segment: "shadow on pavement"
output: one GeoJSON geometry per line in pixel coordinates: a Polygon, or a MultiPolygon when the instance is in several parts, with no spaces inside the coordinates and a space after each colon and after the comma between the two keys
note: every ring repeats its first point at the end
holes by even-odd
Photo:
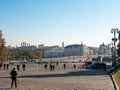
{"type": "Polygon", "coordinates": [[[7,90],[12,88],[0,88],[0,90],[7,90]]]}
{"type": "Polygon", "coordinates": [[[58,77],[64,77],[77,76],[94,76],[107,75],[105,71],[101,71],[97,70],[99,71],[93,70],[89,71],[77,71],[71,72],[60,74],[45,74],[39,75],[41,74],[37,75],[23,75],[17,77],[19,78],[45,78],[58,77]]]}

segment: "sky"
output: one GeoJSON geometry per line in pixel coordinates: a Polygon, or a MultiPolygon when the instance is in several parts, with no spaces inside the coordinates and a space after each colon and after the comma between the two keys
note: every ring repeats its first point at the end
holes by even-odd
{"type": "Polygon", "coordinates": [[[81,42],[86,45],[89,46],[98,47],[103,43],[108,44],[112,42],[113,35],[111,32],[111,28],[116,28],[120,29],[120,0],[0,0],[0,30],[1,30],[6,41],[6,45],[15,46],[20,46],[22,42],[26,42],[31,44],[32,45],[36,45],[43,44],[46,46],[58,45],[61,46],[63,41],[65,45],[65,46],[73,44],[81,44],[81,42]]]}

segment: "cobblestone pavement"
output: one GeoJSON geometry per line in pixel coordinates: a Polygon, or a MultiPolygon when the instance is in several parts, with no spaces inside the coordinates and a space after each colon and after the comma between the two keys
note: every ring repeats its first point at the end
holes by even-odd
{"type": "Polygon", "coordinates": [[[60,67],[57,68],[53,71],[51,71],[48,69],[45,71],[43,67],[27,67],[25,71],[19,70],[21,71],[17,71],[18,73],[17,81],[18,83],[18,87],[16,88],[13,87],[12,89],[10,87],[11,79],[9,78],[10,76],[10,71],[11,69],[12,71],[12,67],[8,69],[10,70],[6,70],[1,69],[0,72],[0,90],[109,90],[114,90],[114,87],[110,78],[107,74],[106,76],[106,72],[102,71],[92,70],[80,69],[74,70],[71,68],[66,70],[60,69],[60,67]]]}

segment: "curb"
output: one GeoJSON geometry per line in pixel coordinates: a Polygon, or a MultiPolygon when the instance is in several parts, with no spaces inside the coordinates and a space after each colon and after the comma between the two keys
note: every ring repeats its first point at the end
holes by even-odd
{"type": "Polygon", "coordinates": [[[119,90],[118,84],[117,83],[114,77],[114,75],[111,76],[115,89],[118,90],[119,90]]]}

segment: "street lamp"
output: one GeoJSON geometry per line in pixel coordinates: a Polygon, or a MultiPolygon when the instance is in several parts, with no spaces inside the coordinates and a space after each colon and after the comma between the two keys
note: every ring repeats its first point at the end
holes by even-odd
{"type": "Polygon", "coordinates": [[[113,57],[112,60],[113,58],[112,63],[114,67],[115,70],[116,66],[116,41],[117,43],[116,33],[120,33],[119,32],[118,28],[112,28],[111,31],[112,34],[113,32],[114,36],[112,39],[112,40],[114,43],[113,55],[111,56],[113,57]]]}
{"type": "Polygon", "coordinates": [[[113,43],[111,43],[111,55],[113,55],[114,48],[113,47],[113,43]]]}

